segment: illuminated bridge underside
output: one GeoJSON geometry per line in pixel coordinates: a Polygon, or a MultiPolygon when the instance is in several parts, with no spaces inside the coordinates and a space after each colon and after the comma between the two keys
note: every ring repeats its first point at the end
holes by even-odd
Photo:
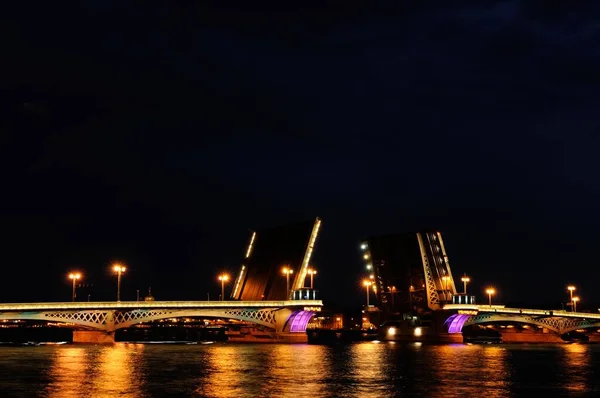
{"type": "Polygon", "coordinates": [[[311,311],[297,311],[292,314],[288,320],[289,324],[289,331],[293,333],[296,332],[305,332],[308,324],[310,320],[315,313],[311,311]]]}
{"type": "Polygon", "coordinates": [[[499,305],[490,306],[488,305],[464,304],[448,304],[443,307],[444,310],[472,311],[479,313],[509,314],[522,315],[529,315],[545,317],[551,316],[565,318],[590,319],[600,320],[600,313],[569,312],[562,310],[544,310],[536,309],[514,308],[509,308],[499,305]]]}
{"type": "Polygon", "coordinates": [[[468,305],[446,305],[444,309],[458,309],[456,307],[470,307],[464,309],[471,311],[475,310],[478,313],[468,314],[455,314],[451,316],[446,320],[445,325],[449,333],[460,333],[463,327],[477,324],[496,323],[500,322],[505,323],[519,323],[537,326],[550,330],[560,335],[566,333],[579,329],[596,328],[600,328],[600,314],[566,312],[561,310],[553,311],[548,310],[524,309],[468,305]]]}
{"type": "Polygon", "coordinates": [[[470,318],[463,324],[466,326],[477,324],[503,322],[511,322],[527,324],[543,327],[560,335],[579,329],[594,328],[600,327],[600,320],[595,319],[591,320],[583,319],[555,317],[544,317],[530,316],[514,315],[492,314],[479,314],[470,318]]]}
{"type": "Polygon", "coordinates": [[[191,317],[204,317],[239,320],[267,327],[279,332],[304,332],[309,319],[322,306],[322,302],[318,300],[302,300],[304,301],[258,302],[145,302],[121,303],[47,303],[25,304],[8,304],[0,305],[0,320],[35,320],[62,323],[70,327],[112,332],[118,329],[127,328],[136,324],[170,318],[191,317]]]}

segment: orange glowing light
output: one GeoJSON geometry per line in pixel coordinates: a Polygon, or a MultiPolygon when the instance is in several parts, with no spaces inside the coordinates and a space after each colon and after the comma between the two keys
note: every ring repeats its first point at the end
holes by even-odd
{"type": "Polygon", "coordinates": [[[121,265],[122,264],[115,264],[113,267],[113,271],[117,273],[122,273],[126,271],[126,267],[121,265]]]}
{"type": "Polygon", "coordinates": [[[77,280],[81,279],[82,275],[79,273],[70,273],[69,275],[69,279],[76,280],[77,280]]]}

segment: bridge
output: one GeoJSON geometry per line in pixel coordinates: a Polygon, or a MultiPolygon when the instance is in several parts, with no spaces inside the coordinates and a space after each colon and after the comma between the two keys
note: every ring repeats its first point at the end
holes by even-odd
{"type": "MultiPolygon", "coordinates": [[[[466,327],[497,327],[501,329],[518,325],[521,329],[559,336],[575,331],[600,329],[600,313],[584,313],[571,311],[509,308],[499,305],[476,305],[474,296],[466,295],[468,277],[460,278],[464,285],[462,293],[457,290],[441,232],[434,230],[370,237],[363,239],[360,245],[360,252],[365,264],[366,277],[363,283],[367,288],[367,295],[375,294],[376,304],[364,309],[370,323],[379,324],[389,321],[395,339],[426,335],[461,334],[466,327]]],[[[600,334],[595,333],[594,338],[600,342],[600,334]]],[[[510,338],[525,338],[521,335],[510,338]]]]}
{"type": "Polygon", "coordinates": [[[187,317],[205,317],[237,320],[263,326],[279,333],[291,333],[304,332],[311,316],[323,306],[321,300],[297,300],[293,301],[221,301],[217,302],[201,301],[160,301],[138,302],[88,302],[82,303],[72,302],[0,304],[0,320],[33,320],[59,323],[66,327],[88,331],[102,332],[98,336],[112,336],[116,330],[130,327],[137,324],[165,319],[187,317]]]}
{"type": "Polygon", "coordinates": [[[74,342],[114,342],[114,331],[143,323],[175,318],[186,318],[201,317],[239,321],[267,329],[276,337],[292,334],[305,335],[307,325],[312,316],[322,308],[323,302],[317,299],[317,290],[305,287],[310,261],[322,221],[317,218],[309,222],[252,231],[239,273],[235,279],[229,301],[183,301],[87,302],[61,302],[0,304],[0,321],[25,320],[50,322],[74,329],[74,342]],[[287,273],[282,275],[283,266],[287,273]]]}
{"type": "Polygon", "coordinates": [[[600,313],[591,313],[573,312],[561,310],[550,310],[509,308],[499,305],[451,304],[447,304],[442,308],[445,310],[457,311],[457,313],[450,316],[445,323],[449,333],[458,333],[462,332],[463,327],[468,326],[482,324],[505,323],[516,323],[536,326],[553,332],[559,335],[582,329],[596,329],[600,328],[600,313]]]}

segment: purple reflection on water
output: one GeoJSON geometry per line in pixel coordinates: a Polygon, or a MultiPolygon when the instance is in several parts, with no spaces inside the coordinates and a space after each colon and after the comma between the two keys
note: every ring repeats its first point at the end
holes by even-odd
{"type": "Polygon", "coordinates": [[[462,333],[462,328],[464,324],[471,316],[466,314],[454,314],[447,319],[444,324],[448,329],[448,333],[462,333]]]}
{"type": "Polygon", "coordinates": [[[315,312],[309,311],[298,311],[291,315],[290,320],[291,321],[290,332],[305,332],[308,324],[314,313],[315,312]]]}

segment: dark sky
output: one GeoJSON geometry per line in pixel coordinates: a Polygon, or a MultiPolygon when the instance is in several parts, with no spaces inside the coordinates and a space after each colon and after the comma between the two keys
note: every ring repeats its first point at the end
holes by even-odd
{"type": "Polygon", "coordinates": [[[159,299],[202,299],[219,294],[218,271],[237,272],[251,229],[322,217],[323,229],[314,260],[319,272],[315,282],[328,305],[362,303],[364,294],[358,283],[363,271],[357,244],[361,237],[433,227],[443,232],[455,278],[466,272],[472,277],[471,290],[480,294],[487,284],[495,285],[503,302],[544,303],[566,301],[566,283],[577,284],[582,307],[600,301],[596,252],[600,240],[598,202],[600,90],[600,5],[537,1],[458,1],[442,7],[433,1],[409,1],[394,7],[353,8],[340,2],[325,2],[318,8],[275,10],[232,5],[209,9],[191,1],[152,2],[138,5],[108,0],[65,6],[50,2],[12,4],[2,45],[0,164],[2,168],[1,239],[2,286],[0,301],[69,300],[70,290],[66,274],[73,267],[83,270],[97,300],[114,299],[116,283],[107,266],[116,259],[129,266],[123,281],[123,299],[135,299],[135,290],[150,287],[159,299]]]}

